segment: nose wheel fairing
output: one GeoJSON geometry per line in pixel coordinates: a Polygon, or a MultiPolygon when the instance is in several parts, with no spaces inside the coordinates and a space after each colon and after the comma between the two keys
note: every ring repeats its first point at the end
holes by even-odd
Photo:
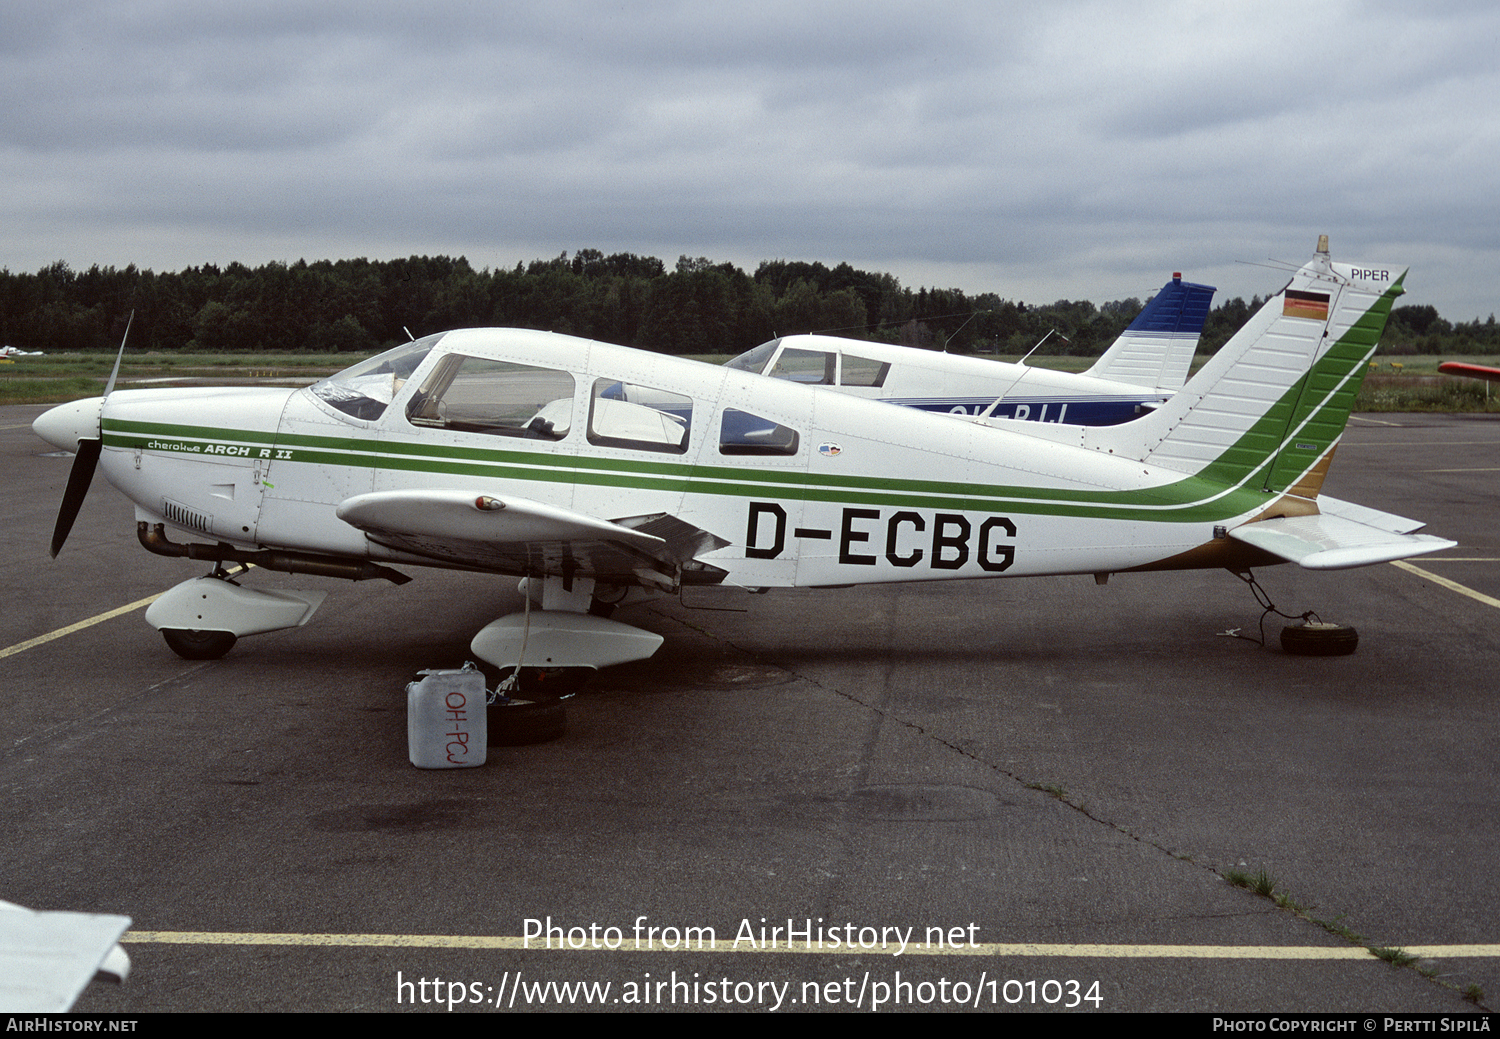
{"type": "Polygon", "coordinates": [[[188,659],[214,659],[226,653],[238,637],[300,626],[308,621],[327,595],[323,591],[262,590],[244,588],[222,577],[206,576],[182,582],[158,598],[146,611],[145,620],[161,632],[175,653],[188,659]]]}

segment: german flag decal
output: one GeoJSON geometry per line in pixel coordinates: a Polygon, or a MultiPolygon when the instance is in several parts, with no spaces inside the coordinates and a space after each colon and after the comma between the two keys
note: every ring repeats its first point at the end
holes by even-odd
{"type": "Polygon", "coordinates": [[[1328,293],[1311,292],[1288,289],[1285,293],[1283,315],[1288,317],[1305,318],[1326,321],[1328,317],[1330,297],[1328,293]]]}

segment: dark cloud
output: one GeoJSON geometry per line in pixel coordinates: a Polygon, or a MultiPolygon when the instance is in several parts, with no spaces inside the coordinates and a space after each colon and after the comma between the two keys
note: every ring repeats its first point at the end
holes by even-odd
{"type": "Polygon", "coordinates": [[[908,284],[948,284],[1025,299],[1143,295],[1176,268],[1245,296],[1277,288],[1274,274],[1232,261],[1303,257],[1325,230],[1341,257],[1413,263],[1412,295],[1459,319],[1492,310],[1500,217],[1492,186],[1500,145],[1494,53],[1500,22],[1491,5],[1102,3],[765,3],[741,8],[674,2],[563,2],[544,5],[361,3],[127,2],[12,5],[0,52],[0,264],[29,270],[56,259],[173,268],[195,263],[439,252],[498,266],[587,246],[663,256],[704,255],[748,265],[776,257],[843,261],[894,273],[908,284]]]}

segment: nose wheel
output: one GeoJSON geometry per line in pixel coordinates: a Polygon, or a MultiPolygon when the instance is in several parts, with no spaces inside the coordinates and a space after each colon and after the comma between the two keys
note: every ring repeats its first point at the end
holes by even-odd
{"type": "Polygon", "coordinates": [[[237,643],[237,637],[233,632],[224,631],[163,628],[161,633],[169,648],[180,657],[190,660],[210,660],[222,658],[237,643]]]}

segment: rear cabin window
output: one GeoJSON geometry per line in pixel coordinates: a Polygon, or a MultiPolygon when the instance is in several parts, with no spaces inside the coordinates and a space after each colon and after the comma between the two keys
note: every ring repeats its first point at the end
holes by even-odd
{"type": "Polygon", "coordinates": [[[800,438],[797,430],[737,409],[725,409],[721,418],[720,453],[726,455],[761,455],[786,456],[797,454],[800,438]]]}
{"type": "Polygon", "coordinates": [[[882,387],[890,366],[889,362],[884,362],[845,353],[842,355],[841,376],[841,384],[845,386],[866,387],[882,387]]]}
{"type": "Polygon", "coordinates": [[[407,406],[407,418],[413,425],[500,436],[550,440],[559,440],[569,434],[575,381],[568,372],[503,361],[453,354],[439,361],[407,406]]]}
{"type": "Polygon", "coordinates": [[[609,379],[599,379],[594,384],[590,405],[588,439],[591,444],[679,454],[687,452],[692,421],[693,403],[691,398],[668,391],[609,379]]]}

